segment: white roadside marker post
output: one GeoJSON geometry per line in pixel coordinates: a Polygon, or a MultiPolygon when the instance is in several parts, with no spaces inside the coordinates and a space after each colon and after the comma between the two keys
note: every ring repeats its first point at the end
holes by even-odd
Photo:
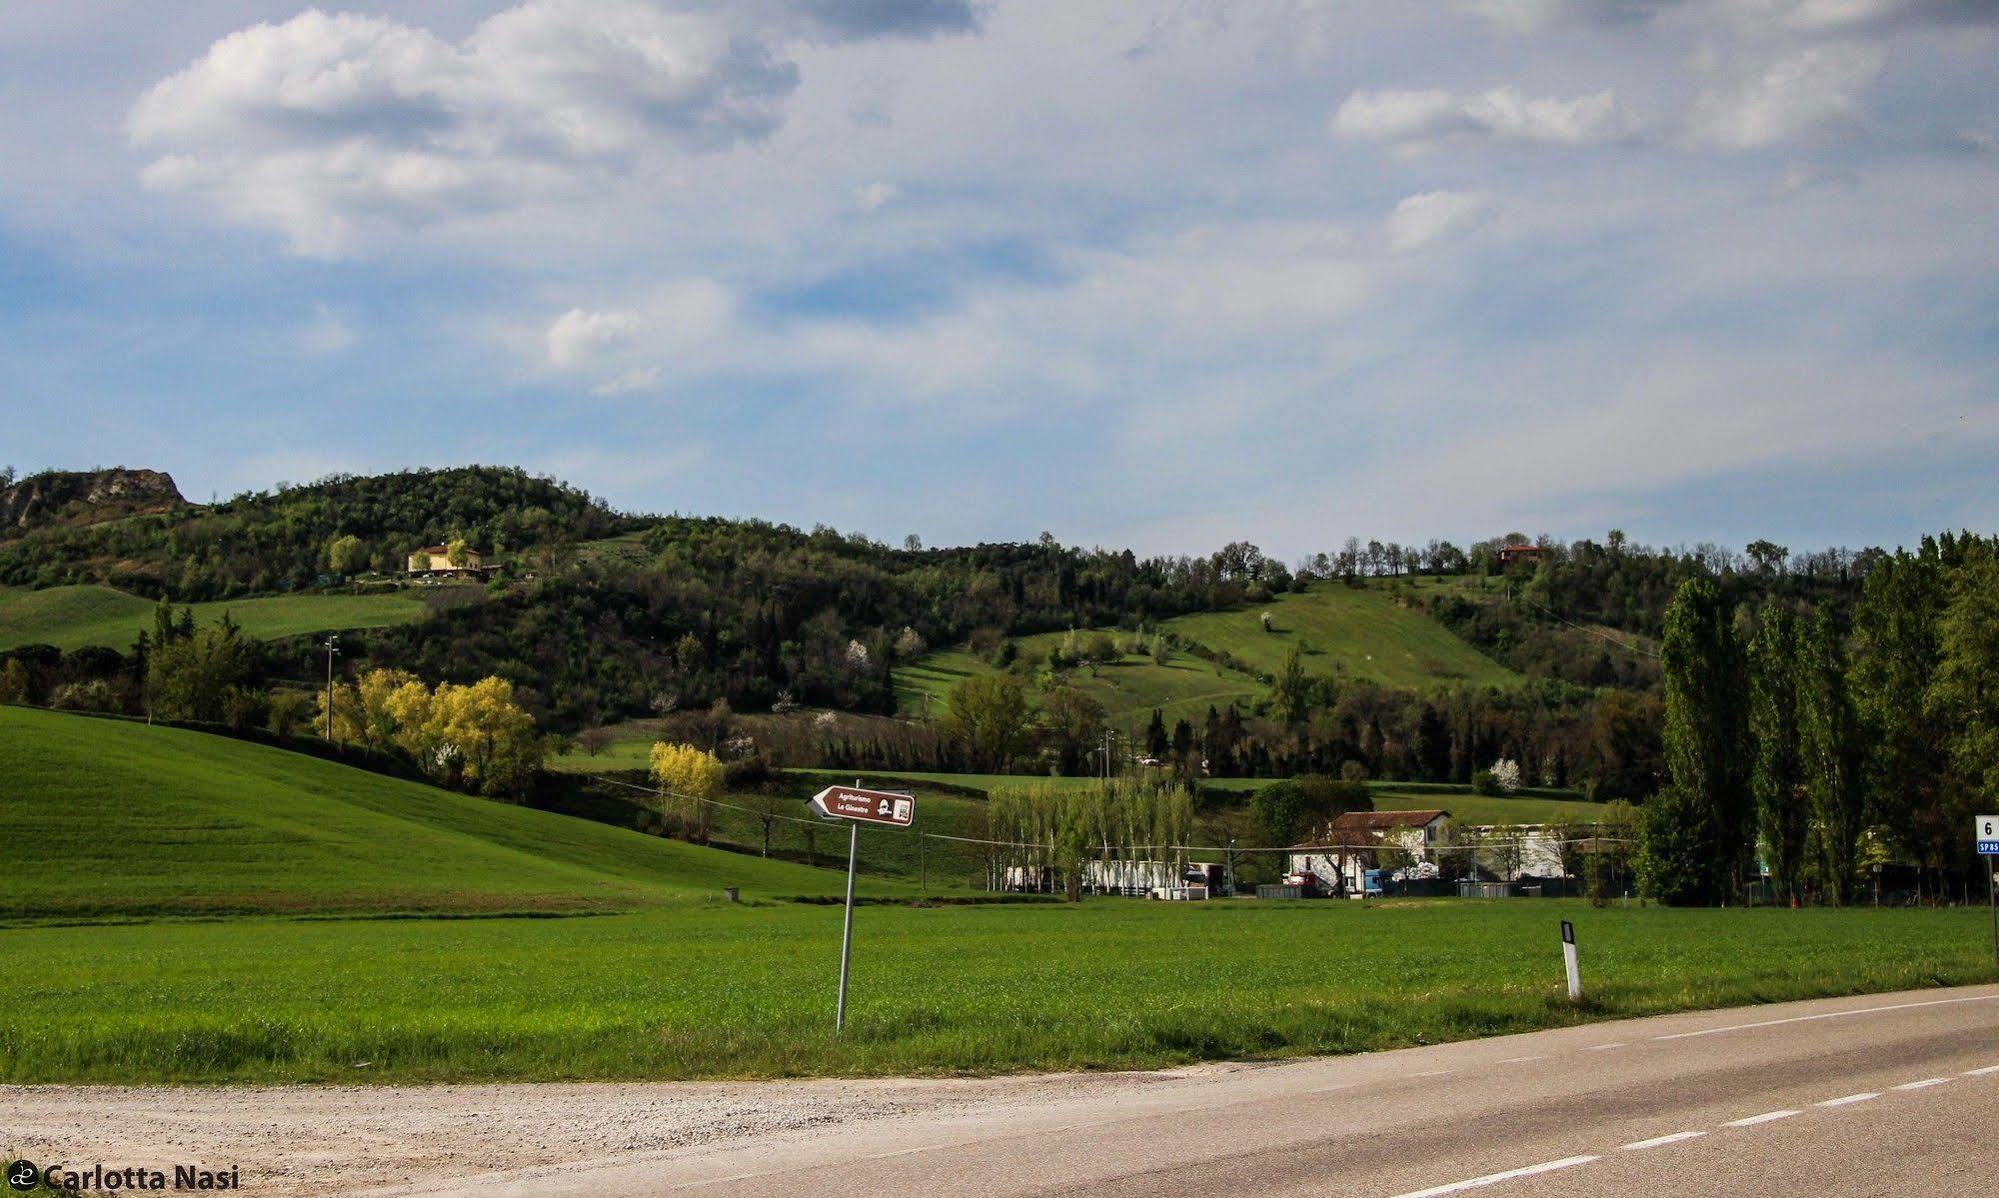
{"type": "Polygon", "coordinates": [[[1561,931],[1569,1000],[1573,1003],[1581,1004],[1583,996],[1574,926],[1570,920],[1561,920],[1561,931]]]}
{"type": "Polygon", "coordinates": [[[851,963],[851,949],[857,866],[858,825],[862,822],[907,829],[914,820],[914,800],[911,794],[865,790],[857,785],[853,787],[829,786],[810,799],[810,808],[821,817],[848,821],[850,831],[849,856],[845,895],[842,944],[836,1010],[836,1035],[844,1031],[851,963]]]}

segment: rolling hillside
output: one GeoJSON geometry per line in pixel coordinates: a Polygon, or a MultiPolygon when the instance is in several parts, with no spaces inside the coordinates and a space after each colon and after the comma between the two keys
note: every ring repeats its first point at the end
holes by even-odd
{"type": "MultiPolygon", "coordinates": [[[[101,585],[74,585],[44,589],[0,588],[0,651],[28,644],[49,644],[65,650],[98,645],[127,650],[141,630],[151,628],[156,605],[153,601],[101,585]]],[[[420,595],[399,591],[377,595],[311,594],[240,599],[193,604],[197,620],[204,625],[219,620],[226,611],[252,639],[271,639],[329,631],[381,627],[416,621],[427,611],[420,595]]]]}
{"type": "MultiPolygon", "coordinates": [[[[1452,686],[1513,686],[1523,679],[1460,639],[1424,612],[1402,604],[1386,583],[1355,587],[1321,583],[1304,593],[1285,593],[1264,604],[1175,618],[1160,625],[1185,643],[1226,655],[1248,667],[1244,671],[1179,650],[1163,666],[1145,655],[1127,654],[1114,662],[1071,670],[1068,681],[1100,702],[1115,720],[1128,724],[1159,707],[1167,720],[1199,717],[1209,706],[1252,701],[1267,690],[1255,675],[1275,673],[1294,644],[1300,647],[1307,672],[1418,690],[1452,686]],[[1261,624],[1264,612],[1271,614],[1270,631],[1261,624]]],[[[940,711],[951,688],[962,679],[994,668],[960,645],[934,652],[895,672],[898,703],[903,713],[919,715],[940,711]]],[[[1048,633],[1014,639],[1021,659],[1040,663],[1066,633],[1048,633]]],[[[1121,646],[1132,637],[1118,633],[1121,646]]]]}
{"type": "Polygon", "coordinates": [[[598,823],[479,799],[286,751],[191,731],[5,706],[0,709],[0,842],[9,846],[9,884],[0,894],[0,917],[85,917],[247,913],[459,913],[608,911],[718,896],[725,885],[766,897],[836,894],[844,883],[838,874],[650,837],[598,823]]]}

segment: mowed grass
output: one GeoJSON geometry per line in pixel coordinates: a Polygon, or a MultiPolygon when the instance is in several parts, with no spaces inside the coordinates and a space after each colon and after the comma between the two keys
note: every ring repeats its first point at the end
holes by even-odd
{"type": "MultiPolygon", "coordinates": [[[[1246,668],[1227,667],[1186,651],[1174,651],[1163,665],[1144,655],[1126,654],[1113,663],[1068,670],[1065,680],[1098,701],[1121,725],[1136,726],[1158,708],[1169,723],[1182,717],[1197,723],[1209,708],[1252,703],[1268,691],[1260,676],[1275,674],[1294,645],[1299,647],[1307,673],[1425,691],[1452,686],[1515,686],[1524,679],[1480,652],[1412,604],[1406,604],[1389,583],[1373,581],[1354,587],[1322,581],[1304,593],[1286,592],[1268,602],[1228,611],[1179,616],[1160,625],[1186,642],[1232,657],[1246,668]],[[1271,614],[1271,630],[1263,629],[1262,615],[1271,614]]],[[[893,672],[901,713],[918,716],[943,712],[951,689],[965,678],[994,672],[994,667],[962,645],[940,649],[893,672]]],[[[1047,633],[1013,638],[1020,658],[1038,665],[1067,633],[1047,633]]],[[[1123,647],[1133,634],[1110,630],[1123,647]]]]}
{"type": "Polygon", "coordinates": [[[690,906],[590,919],[296,921],[266,919],[0,931],[11,982],[0,994],[0,1082],[406,1081],[736,1077],[1150,1067],[1207,1059],[1362,1051],[1691,1008],[1992,980],[1984,911],[1604,908],[1559,901],[1149,904],[1139,899],[1090,902],[1007,907],[866,907],[857,912],[849,1030],[836,1039],[830,1027],[841,931],[838,908],[690,906]],[[1576,921],[1591,1004],[1578,1012],[1565,1002],[1557,920],[1576,921]]]}
{"type": "MultiPolygon", "coordinates": [[[[35,590],[0,587],[0,651],[28,644],[49,644],[65,650],[92,645],[128,650],[141,631],[152,628],[156,603],[103,585],[77,585],[35,590]]],[[[215,623],[226,613],[253,639],[275,639],[319,632],[391,626],[418,620],[427,612],[422,598],[413,592],[399,591],[381,594],[309,594],[228,600],[193,604],[196,620],[203,625],[215,623]]]]}
{"type": "MultiPolygon", "coordinates": [[[[750,858],[400,780],[286,751],[196,732],[12,707],[0,708],[0,843],[8,846],[0,919],[133,917],[238,913],[550,913],[631,910],[661,903],[718,897],[726,885],[765,897],[837,895],[845,883],[840,873],[750,858]]],[[[871,890],[907,890],[870,879],[871,890]]]]}
{"type": "MultiPolygon", "coordinates": [[[[1157,708],[1168,722],[1184,718],[1197,725],[1211,705],[1219,710],[1234,704],[1250,704],[1268,689],[1254,677],[1181,651],[1173,653],[1163,665],[1148,656],[1127,653],[1114,662],[1068,670],[1064,681],[1096,700],[1119,725],[1138,726],[1157,708]]],[[[905,715],[934,716],[945,711],[951,689],[965,678],[997,671],[963,646],[929,653],[916,662],[893,670],[899,712],[905,715]]],[[[1051,633],[1014,638],[1021,658],[1041,664],[1066,634],[1051,633]]],[[[1113,633],[1122,645],[1129,641],[1131,633],[1113,633]]]]}
{"type": "Polygon", "coordinates": [[[1300,647],[1307,672],[1373,682],[1392,688],[1424,690],[1454,685],[1513,686],[1524,679],[1486,656],[1425,613],[1399,599],[1391,585],[1373,582],[1358,586],[1320,582],[1304,593],[1286,592],[1268,602],[1227,612],[1191,614],[1167,622],[1165,626],[1184,638],[1243,660],[1261,674],[1275,674],[1294,645],[1300,647]],[[1271,615],[1271,631],[1263,629],[1262,614],[1271,615]]]}

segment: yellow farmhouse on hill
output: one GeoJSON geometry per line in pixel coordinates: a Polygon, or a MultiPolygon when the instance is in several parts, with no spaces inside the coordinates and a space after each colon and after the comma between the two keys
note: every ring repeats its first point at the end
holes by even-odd
{"type": "Polygon", "coordinates": [[[409,554],[407,560],[407,573],[414,574],[471,576],[481,574],[488,569],[480,552],[467,547],[460,550],[461,561],[454,563],[450,557],[449,546],[440,544],[422,548],[409,554]]]}

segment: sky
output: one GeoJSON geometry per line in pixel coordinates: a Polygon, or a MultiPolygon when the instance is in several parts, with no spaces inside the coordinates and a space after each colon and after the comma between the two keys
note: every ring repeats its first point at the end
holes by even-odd
{"type": "Polygon", "coordinates": [[[1573,538],[1621,528],[1640,543],[1895,544],[1947,527],[1999,528],[1999,0],[574,0],[384,3],[322,8],[215,0],[10,0],[1,10],[0,246],[0,465],[163,468],[197,501],[329,474],[483,462],[553,474],[629,510],[753,516],[940,545],[1036,537],[1178,554],[1244,538],[1289,558],[1361,538],[1470,541],[1514,530],[1573,538]]]}

